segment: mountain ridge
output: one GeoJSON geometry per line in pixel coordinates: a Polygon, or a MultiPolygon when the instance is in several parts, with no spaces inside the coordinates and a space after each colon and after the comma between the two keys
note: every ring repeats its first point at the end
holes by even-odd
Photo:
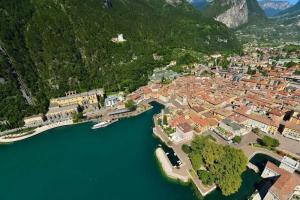
{"type": "Polygon", "coordinates": [[[284,0],[277,1],[273,0],[262,0],[258,2],[262,8],[267,16],[274,16],[276,15],[282,11],[287,9],[291,7],[293,5],[289,2],[284,0]]]}
{"type": "Polygon", "coordinates": [[[202,11],[204,15],[204,16],[211,17],[215,18],[216,20],[221,22],[225,24],[227,27],[232,28],[237,28],[243,25],[251,23],[256,23],[258,19],[259,20],[263,20],[267,19],[263,11],[256,0],[221,0],[217,1],[213,1],[206,6],[206,8],[202,11]]]}

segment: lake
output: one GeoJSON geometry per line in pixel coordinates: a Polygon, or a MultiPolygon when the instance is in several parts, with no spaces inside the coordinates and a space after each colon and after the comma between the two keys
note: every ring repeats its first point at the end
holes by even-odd
{"type": "MultiPolygon", "coordinates": [[[[153,123],[152,116],[160,111],[161,107],[158,103],[153,103],[154,108],[138,116],[121,120],[105,128],[95,130],[91,129],[92,123],[87,123],[54,129],[29,139],[9,145],[0,145],[0,169],[1,173],[0,186],[0,200],[6,200],[100,200],[142,200],[197,200],[193,187],[170,182],[163,176],[158,166],[154,152],[160,141],[153,137],[152,131],[153,123]]],[[[204,200],[240,200],[247,199],[255,191],[255,186],[260,180],[260,176],[251,170],[243,172],[243,182],[239,192],[226,198],[217,190],[208,195],[204,200]]]]}

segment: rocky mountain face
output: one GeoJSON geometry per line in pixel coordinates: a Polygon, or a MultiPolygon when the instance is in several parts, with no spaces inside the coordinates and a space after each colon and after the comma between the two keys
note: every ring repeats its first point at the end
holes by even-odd
{"type": "Polygon", "coordinates": [[[283,1],[267,0],[261,0],[263,1],[259,1],[259,4],[264,11],[267,16],[274,16],[282,11],[287,9],[291,7],[293,5],[287,1],[283,1]]]}
{"type": "MultiPolygon", "coordinates": [[[[216,15],[216,20],[221,22],[225,24],[230,28],[235,28],[248,22],[248,9],[246,0],[235,0],[231,2],[228,3],[232,3],[231,7],[228,9],[223,13],[217,16],[216,15]]],[[[226,4],[222,4],[225,5],[226,7],[226,4]]]]}
{"type": "Polygon", "coordinates": [[[259,20],[264,20],[265,16],[263,11],[256,0],[216,0],[212,2],[205,9],[203,13],[207,16],[209,17],[213,17],[218,21],[224,23],[227,27],[232,28],[237,28],[245,24],[259,20]]]}

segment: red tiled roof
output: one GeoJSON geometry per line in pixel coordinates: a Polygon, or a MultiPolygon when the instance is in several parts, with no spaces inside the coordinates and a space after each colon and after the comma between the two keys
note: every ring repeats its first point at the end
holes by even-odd
{"type": "Polygon", "coordinates": [[[195,114],[191,114],[190,116],[192,121],[196,124],[202,127],[205,127],[209,125],[208,121],[204,119],[203,119],[199,116],[195,114]]]}
{"type": "Polygon", "coordinates": [[[298,132],[299,134],[300,132],[300,124],[297,124],[291,121],[290,121],[286,123],[286,128],[288,128],[298,132]]]}
{"type": "Polygon", "coordinates": [[[187,120],[183,117],[185,116],[180,115],[176,117],[171,120],[170,121],[170,125],[173,127],[175,127],[179,125],[180,124],[187,122],[187,120]]]}
{"type": "Polygon", "coordinates": [[[178,127],[183,133],[187,133],[192,131],[193,130],[191,126],[187,123],[182,123],[178,125],[178,127]]]}
{"type": "Polygon", "coordinates": [[[277,195],[280,199],[285,200],[289,199],[293,193],[295,187],[300,185],[300,179],[299,175],[295,174],[293,174],[285,170],[278,167],[274,164],[270,162],[268,162],[266,166],[266,167],[279,174],[281,175],[279,177],[276,181],[272,186],[270,189],[271,192],[277,195]]]}

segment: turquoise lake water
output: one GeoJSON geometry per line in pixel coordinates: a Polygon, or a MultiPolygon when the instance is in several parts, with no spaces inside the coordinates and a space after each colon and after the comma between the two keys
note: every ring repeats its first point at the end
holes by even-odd
{"type": "MultiPolygon", "coordinates": [[[[154,108],[137,117],[122,120],[106,128],[91,131],[91,123],[58,128],[44,133],[24,141],[9,145],[0,146],[0,200],[197,200],[196,196],[192,187],[169,182],[162,175],[155,158],[154,151],[160,141],[152,136],[153,121],[151,117],[162,109],[158,104],[154,104],[154,108]]],[[[254,186],[260,180],[259,175],[248,169],[243,175],[243,184],[238,193],[229,197],[225,197],[217,190],[207,196],[204,200],[240,200],[247,199],[255,190],[254,186]]]]}

